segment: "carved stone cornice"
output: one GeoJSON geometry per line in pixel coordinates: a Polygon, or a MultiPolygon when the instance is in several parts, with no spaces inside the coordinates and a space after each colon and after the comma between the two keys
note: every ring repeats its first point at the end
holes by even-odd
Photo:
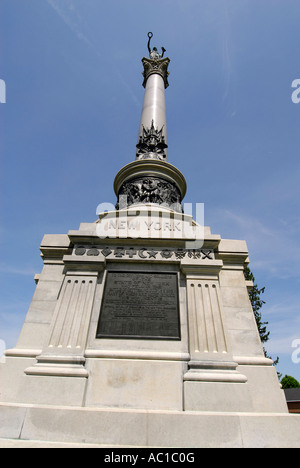
{"type": "Polygon", "coordinates": [[[168,57],[160,59],[154,59],[143,57],[142,61],[144,68],[143,76],[144,76],[143,86],[146,87],[146,83],[150,75],[154,74],[158,74],[163,78],[165,87],[166,88],[169,86],[168,79],[167,79],[169,75],[168,68],[169,62],[170,64],[170,60],[168,57]]]}

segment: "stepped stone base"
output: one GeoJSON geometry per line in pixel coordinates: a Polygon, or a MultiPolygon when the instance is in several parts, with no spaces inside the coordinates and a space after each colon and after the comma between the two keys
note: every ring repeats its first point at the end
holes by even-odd
{"type": "Polygon", "coordinates": [[[278,413],[240,413],[155,411],[69,407],[54,407],[26,405],[0,404],[0,447],[10,446],[29,447],[47,446],[52,447],[63,447],[65,443],[70,446],[85,447],[94,445],[100,447],[134,447],[221,448],[299,448],[300,416],[278,413]]]}

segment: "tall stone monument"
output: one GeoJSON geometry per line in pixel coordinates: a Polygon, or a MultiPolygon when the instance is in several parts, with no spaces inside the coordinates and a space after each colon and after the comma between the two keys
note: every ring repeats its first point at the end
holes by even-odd
{"type": "Polygon", "coordinates": [[[245,281],[244,268],[248,261],[246,241],[223,239],[190,215],[183,212],[182,203],[186,190],[186,181],[180,171],[168,162],[165,90],[168,86],[168,67],[170,59],[151,46],[152,33],[148,33],[149,58],[143,57],[145,93],[134,160],[121,169],[115,177],[114,185],[117,201],[116,209],[100,212],[96,222],[81,224],[79,228],[62,235],[45,235],[40,246],[44,265],[41,274],[36,276],[37,286],[16,347],[6,351],[5,363],[0,365],[0,439],[43,441],[114,446],[155,447],[291,447],[300,445],[300,417],[290,415],[271,360],[265,357],[248,295],[251,284],[245,281]]]}

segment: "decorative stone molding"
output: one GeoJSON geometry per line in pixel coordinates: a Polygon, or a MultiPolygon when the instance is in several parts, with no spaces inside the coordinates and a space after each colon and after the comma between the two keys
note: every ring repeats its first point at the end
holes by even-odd
{"type": "Polygon", "coordinates": [[[134,203],[154,203],[168,207],[178,212],[182,212],[181,202],[186,192],[186,182],[184,177],[178,169],[170,164],[156,159],[140,159],[128,164],[120,170],[116,176],[114,183],[114,188],[120,205],[120,196],[123,195],[128,198],[127,202],[123,205],[117,208],[122,209],[126,208],[134,203]]]}
{"type": "Polygon", "coordinates": [[[163,126],[160,131],[159,129],[154,127],[154,121],[153,119],[150,128],[145,128],[143,124],[142,135],[139,136],[139,140],[137,146],[137,151],[136,155],[138,159],[153,159],[166,160],[166,151],[165,151],[168,146],[165,141],[165,137],[163,135],[163,126]]]}
{"type": "Polygon", "coordinates": [[[181,203],[181,197],[178,188],[173,183],[158,178],[148,177],[146,178],[133,180],[124,184],[119,193],[119,201],[116,207],[118,209],[128,207],[134,204],[142,204],[153,203],[171,208],[175,211],[182,212],[181,203]],[[120,206],[120,196],[123,200],[127,199],[123,206],[120,206]]]}
{"type": "Polygon", "coordinates": [[[168,68],[169,62],[170,64],[170,60],[168,57],[159,59],[154,59],[143,57],[142,61],[144,68],[143,76],[144,76],[143,86],[146,87],[146,83],[150,75],[154,74],[158,74],[163,78],[165,87],[166,89],[169,85],[168,81],[167,79],[169,75],[168,68]]]}
{"type": "Polygon", "coordinates": [[[134,258],[136,260],[143,259],[150,259],[160,261],[163,259],[171,259],[181,260],[185,258],[195,260],[193,261],[202,260],[214,261],[214,251],[211,249],[190,249],[178,248],[174,249],[168,248],[153,248],[141,246],[137,247],[124,246],[120,247],[116,246],[109,246],[107,245],[102,247],[82,245],[76,245],[73,252],[76,257],[81,257],[84,263],[84,258],[91,256],[98,257],[103,255],[105,258],[112,259],[124,259],[126,260],[134,258]]]}

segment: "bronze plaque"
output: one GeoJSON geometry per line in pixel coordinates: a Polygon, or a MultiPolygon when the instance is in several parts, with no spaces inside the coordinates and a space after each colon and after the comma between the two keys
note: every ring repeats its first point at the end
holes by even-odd
{"type": "Polygon", "coordinates": [[[96,338],[114,338],[157,339],[180,340],[180,328],[177,273],[113,272],[108,272],[103,297],[96,338]]]}

